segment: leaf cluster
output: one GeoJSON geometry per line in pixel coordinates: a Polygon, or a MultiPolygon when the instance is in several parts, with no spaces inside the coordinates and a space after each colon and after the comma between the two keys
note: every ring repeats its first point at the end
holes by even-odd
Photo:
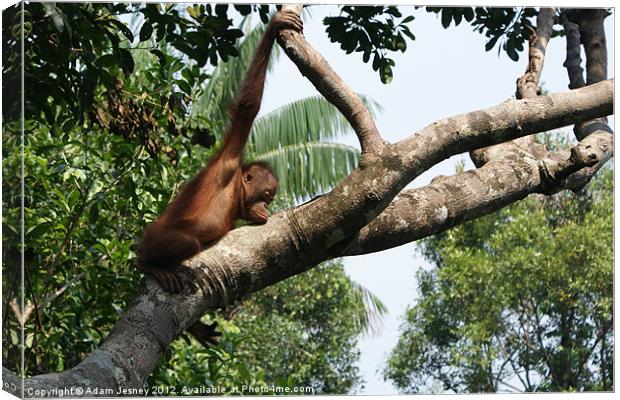
{"type": "MultiPolygon", "coordinates": [[[[24,245],[20,246],[21,176],[15,173],[21,164],[19,124],[6,124],[3,139],[3,231],[3,267],[3,307],[8,311],[8,301],[18,297],[19,281],[13,279],[21,274],[20,260],[12,255],[24,251],[26,304],[35,304],[39,307],[26,323],[25,374],[61,371],[78,363],[107,335],[118,314],[139,288],[140,276],[130,265],[134,255],[135,234],[141,229],[143,218],[151,220],[167,200],[167,191],[161,183],[168,171],[165,165],[156,165],[144,158],[144,154],[116,137],[110,138],[93,131],[84,132],[78,129],[63,132],[60,141],[47,126],[32,120],[25,122],[23,163],[24,167],[24,245]],[[46,299],[61,289],[49,304],[46,299]]],[[[11,345],[11,332],[19,332],[19,325],[13,314],[4,314],[3,330],[6,348],[3,358],[19,370],[19,348],[11,345]]]]}
{"type": "MultiPolygon", "coordinates": [[[[427,12],[441,15],[441,24],[447,30],[454,20],[454,27],[459,25],[463,20],[471,24],[476,32],[484,35],[488,40],[485,45],[486,51],[491,51],[499,41],[498,55],[503,49],[512,61],[519,61],[519,52],[523,51],[526,43],[530,38],[535,29],[533,21],[538,14],[536,9],[527,7],[509,8],[485,7],[426,7],[427,12]]],[[[554,31],[552,36],[562,35],[564,31],[554,31]]]]}
{"type": "MultiPolygon", "coordinates": [[[[215,67],[220,59],[225,60],[238,55],[236,43],[243,34],[241,30],[232,26],[232,20],[228,16],[228,5],[195,5],[181,11],[176,5],[103,3],[82,4],[72,3],[28,3],[22,13],[18,5],[3,11],[4,66],[3,75],[6,89],[19,91],[21,64],[18,58],[21,47],[20,37],[23,30],[26,42],[24,64],[25,78],[26,118],[39,118],[41,113],[48,124],[53,125],[71,115],[83,121],[93,102],[98,84],[113,89],[118,79],[122,79],[116,68],[120,69],[125,77],[131,75],[135,67],[136,51],[149,52],[156,56],[163,68],[167,60],[162,47],[178,51],[201,68],[208,62],[215,67]],[[142,23],[140,29],[133,29],[128,22],[130,14],[142,23]]],[[[5,118],[19,118],[19,105],[14,102],[8,102],[3,111],[5,118]]],[[[269,8],[260,7],[261,17],[269,8]]],[[[187,86],[181,83],[182,89],[187,90],[187,86]]]]}
{"type": "Polygon", "coordinates": [[[374,71],[378,71],[382,82],[387,83],[391,82],[393,75],[392,69],[395,65],[394,60],[388,56],[389,52],[405,52],[407,48],[405,36],[414,41],[415,37],[407,26],[414,18],[411,14],[401,20],[402,14],[396,6],[343,6],[339,16],[329,17],[324,18],[323,23],[327,26],[326,30],[331,41],[339,43],[341,48],[349,54],[355,52],[361,52],[364,64],[368,62],[372,56],[372,67],[374,71]]]}

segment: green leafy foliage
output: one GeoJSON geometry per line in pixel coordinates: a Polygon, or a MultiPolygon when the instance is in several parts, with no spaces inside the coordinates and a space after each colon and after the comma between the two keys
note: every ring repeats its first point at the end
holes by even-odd
{"type": "Polygon", "coordinates": [[[485,46],[486,51],[492,50],[499,41],[501,45],[498,49],[498,54],[502,49],[514,62],[519,60],[519,52],[523,51],[527,41],[531,35],[535,25],[533,19],[538,13],[536,9],[526,7],[522,8],[468,7],[463,8],[443,7],[427,7],[426,11],[441,15],[442,26],[447,30],[453,20],[456,27],[464,20],[472,24],[474,30],[484,35],[488,40],[485,46]]]}
{"type": "Polygon", "coordinates": [[[439,383],[443,389],[457,392],[510,391],[515,385],[523,391],[563,391],[612,390],[613,350],[613,172],[606,168],[582,194],[562,193],[550,197],[534,196],[494,214],[464,224],[423,241],[422,254],[436,265],[418,273],[420,300],[408,311],[398,344],[390,356],[384,375],[405,392],[428,389],[429,382],[439,383]]]}
{"type": "MultiPolygon", "coordinates": [[[[280,190],[293,196],[295,200],[303,200],[331,189],[333,185],[348,176],[358,163],[359,151],[354,148],[330,141],[351,129],[347,121],[334,106],[322,97],[318,96],[303,99],[290,103],[258,119],[253,127],[250,143],[252,158],[267,160],[278,174],[280,190]]],[[[373,114],[381,108],[375,103],[362,97],[373,114]]]]}
{"type": "MultiPolygon", "coordinates": [[[[88,112],[99,84],[113,85],[116,67],[120,68],[126,77],[132,73],[135,66],[135,53],[130,50],[152,51],[158,56],[163,66],[164,59],[158,47],[171,46],[201,67],[208,62],[215,67],[220,59],[226,60],[237,55],[236,42],[243,34],[241,30],[234,28],[227,14],[228,6],[195,5],[181,11],[177,5],[104,3],[79,4],[75,3],[35,3],[27,3],[24,12],[24,33],[28,43],[25,54],[25,113],[27,118],[39,118],[41,113],[50,125],[57,124],[69,116],[83,120],[88,112]],[[136,14],[140,13],[143,19],[142,26],[135,33],[119,16],[136,14]]],[[[3,74],[5,88],[18,90],[20,82],[17,57],[20,53],[20,7],[14,5],[3,12],[4,65],[3,74]]],[[[6,102],[4,116],[17,118],[20,109],[14,102],[6,102]]],[[[260,7],[262,15],[270,8],[260,7]]]]}
{"type": "Polygon", "coordinates": [[[366,321],[368,305],[355,294],[360,293],[345,274],[341,262],[331,262],[318,267],[302,275],[277,284],[253,296],[251,305],[242,309],[239,318],[242,331],[258,332],[252,340],[241,343],[240,353],[253,364],[265,366],[268,378],[278,376],[290,377],[299,385],[314,387],[316,393],[346,393],[359,387],[361,383],[359,372],[355,363],[360,355],[356,347],[358,335],[368,328],[366,321]],[[283,358],[289,362],[282,363],[283,358]]]}
{"type": "MultiPolygon", "coordinates": [[[[243,30],[232,27],[227,17],[228,7],[201,5],[182,8],[172,5],[140,5],[28,3],[24,15],[28,43],[25,69],[28,101],[24,129],[23,158],[17,101],[3,109],[3,320],[3,360],[11,369],[27,376],[65,370],[82,361],[107,335],[122,311],[141,288],[141,274],[133,267],[136,240],[146,225],[162,212],[182,184],[204,166],[227,125],[225,110],[245,72],[263,27],[247,32],[243,43],[236,44],[243,30]],[[24,302],[33,313],[26,315],[25,368],[20,366],[20,327],[12,304],[19,300],[21,250],[26,266],[24,302]],[[25,246],[21,247],[21,162],[24,166],[25,246]],[[221,59],[216,68],[202,64],[192,51],[221,59]],[[141,16],[137,29],[122,16],[141,16]]],[[[293,304],[297,312],[275,311],[273,320],[264,316],[269,303],[258,294],[244,301],[235,315],[225,311],[204,318],[217,318],[224,336],[221,344],[205,350],[187,337],[174,343],[148,382],[168,387],[211,384],[231,388],[246,385],[276,385],[287,388],[306,383],[322,391],[343,393],[360,386],[355,340],[384,310],[379,300],[345,276],[339,264],[311,273],[281,285],[281,298],[290,290],[316,301],[293,304]],[[278,347],[282,342],[320,348],[326,357],[296,357],[290,374],[291,361],[275,355],[261,364],[265,347],[278,347]]],[[[300,199],[331,187],[357,164],[357,151],[328,141],[344,131],[345,124],[332,106],[315,99],[296,103],[268,116],[251,144],[247,155],[251,158],[301,146],[297,153],[290,150],[277,171],[285,178],[291,164],[320,183],[305,180],[307,187],[289,184],[281,191],[279,207],[291,206],[282,199],[300,199]],[[306,116],[288,136],[281,130],[290,128],[291,118],[300,114],[306,116]],[[312,162],[294,165],[300,152],[312,162]]],[[[3,12],[5,44],[4,91],[19,90],[19,29],[14,29],[21,17],[18,6],[3,12]]],[[[270,6],[234,6],[241,13],[258,12],[263,20],[269,19],[270,6]]],[[[185,394],[178,391],[152,394],[185,394]]]]}
{"type": "MultiPolygon", "coordinates": [[[[30,374],[62,370],[79,362],[107,335],[118,314],[139,288],[140,275],[131,268],[135,235],[141,228],[143,219],[152,219],[168,199],[168,189],[160,183],[168,173],[177,174],[164,163],[157,164],[145,157],[145,151],[123,142],[121,138],[81,129],[62,132],[61,140],[51,133],[50,128],[38,122],[26,120],[24,144],[25,196],[24,200],[25,244],[24,251],[26,304],[39,304],[38,311],[26,321],[26,332],[33,337],[25,353],[25,373],[30,374]]],[[[9,217],[2,220],[7,224],[13,224],[20,211],[20,197],[19,170],[20,156],[18,135],[4,134],[3,142],[3,210],[9,217]]],[[[17,293],[13,278],[20,261],[11,257],[18,249],[19,238],[9,235],[4,243],[3,264],[7,274],[3,278],[4,308],[17,293]]],[[[5,336],[19,327],[13,314],[6,314],[3,326],[5,336]]],[[[4,353],[6,362],[19,364],[19,353],[4,353]]],[[[20,226],[13,226],[7,232],[17,232],[20,226]]],[[[10,132],[13,125],[4,125],[10,132]]]]}
{"type": "Polygon", "coordinates": [[[368,62],[372,56],[372,67],[374,71],[378,71],[382,82],[387,83],[391,82],[393,75],[392,69],[395,65],[394,60],[388,57],[388,51],[398,51],[405,52],[407,48],[405,36],[412,40],[416,40],[407,25],[415,18],[411,15],[404,18],[399,22],[403,15],[396,6],[343,6],[339,16],[325,18],[323,22],[327,27],[327,32],[332,42],[340,43],[341,48],[348,53],[361,52],[363,61],[368,62]]]}

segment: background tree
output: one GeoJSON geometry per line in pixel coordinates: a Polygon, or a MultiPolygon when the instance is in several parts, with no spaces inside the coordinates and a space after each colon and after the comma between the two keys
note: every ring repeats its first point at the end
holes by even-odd
{"type": "Polygon", "coordinates": [[[425,390],[431,381],[439,381],[445,390],[465,392],[508,390],[530,391],[597,390],[613,390],[612,370],[613,366],[613,175],[611,169],[606,169],[585,190],[577,194],[563,192],[550,197],[531,197],[496,213],[459,226],[421,242],[422,254],[435,266],[417,273],[420,295],[414,306],[409,309],[399,342],[390,356],[384,375],[405,392],[425,390]]]}

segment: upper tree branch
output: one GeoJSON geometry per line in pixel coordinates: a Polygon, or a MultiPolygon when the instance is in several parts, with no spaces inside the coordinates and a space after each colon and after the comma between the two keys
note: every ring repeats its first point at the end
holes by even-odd
{"type": "MultiPolygon", "coordinates": [[[[522,77],[518,78],[516,84],[517,88],[515,94],[517,99],[534,98],[540,94],[539,82],[544,65],[546,50],[553,28],[555,21],[555,9],[551,8],[541,8],[537,17],[537,29],[533,31],[529,40],[528,64],[526,71],[522,77]]],[[[545,151],[544,146],[536,143],[533,136],[516,139],[513,141],[477,150],[471,153],[472,160],[476,166],[480,167],[493,158],[502,157],[523,153],[534,156],[544,156],[545,151]]]]}
{"type": "Polygon", "coordinates": [[[518,99],[523,98],[533,98],[539,94],[539,81],[543,69],[546,50],[553,28],[555,17],[555,9],[551,8],[541,8],[537,20],[537,27],[530,38],[529,55],[529,63],[525,74],[517,80],[517,87],[516,96],[518,99]]]}
{"type": "MultiPolygon", "coordinates": [[[[368,158],[367,154],[375,153],[379,151],[383,143],[372,116],[357,94],[333,71],[327,62],[305,39],[303,35],[292,30],[285,30],[281,32],[279,42],[290,59],[296,64],[300,71],[316,88],[326,99],[336,106],[349,122],[357,135],[360,142],[362,153],[360,161],[364,164],[368,158]]],[[[302,4],[282,6],[286,9],[301,15],[302,4]]]]}
{"type": "Polygon", "coordinates": [[[566,59],[563,65],[567,71],[569,79],[569,89],[576,89],[586,86],[583,75],[583,69],[581,66],[581,44],[579,30],[579,26],[568,19],[567,12],[568,11],[562,10],[560,19],[565,31],[566,43],[566,59]]]}
{"type": "Polygon", "coordinates": [[[477,149],[489,144],[496,144],[521,137],[569,125],[571,120],[585,120],[590,118],[586,115],[610,115],[613,111],[613,79],[577,90],[537,97],[533,99],[510,100],[493,107],[440,120],[426,127],[416,135],[403,140],[397,145],[404,156],[406,163],[422,164],[427,167],[453,155],[477,149]]]}
{"type": "Polygon", "coordinates": [[[564,179],[582,168],[597,164],[605,159],[613,147],[613,138],[609,133],[593,135],[576,145],[572,150],[563,153],[561,158],[539,160],[528,157],[495,159],[480,168],[449,177],[438,177],[425,187],[403,191],[394,200],[379,216],[348,241],[338,253],[342,256],[359,255],[383,250],[408,243],[448,229],[465,221],[477,218],[494,212],[533,193],[550,193],[562,189],[564,179]]]}
{"type": "MultiPolygon", "coordinates": [[[[580,54],[580,43],[584,46],[586,56],[587,74],[587,83],[592,84],[607,78],[607,53],[604,26],[604,19],[609,15],[607,11],[602,9],[584,9],[582,10],[562,10],[561,19],[566,32],[567,50],[567,58],[565,64],[570,81],[569,88],[576,88],[584,85],[580,54]]],[[[592,166],[581,170],[569,177],[565,183],[565,187],[577,191],[587,184],[597,171],[611,158],[613,149],[609,148],[606,154],[601,158],[600,162],[592,166]]],[[[577,139],[582,140],[590,135],[601,136],[613,132],[607,123],[607,117],[601,117],[575,124],[574,132],[577,139]]]]}

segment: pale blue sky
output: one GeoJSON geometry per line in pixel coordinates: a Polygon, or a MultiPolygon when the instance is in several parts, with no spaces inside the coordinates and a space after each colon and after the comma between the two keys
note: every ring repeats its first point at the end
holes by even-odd
{"type": "MultiPolygon", "coordinates": [[[[401,7],[403,14],[414,14],[417,18],[409,25],[417,40],[408,43],[407,53],[395,55],[394,79],[390,85],[383,85],[369,65],[363,64],[359,52],[347,56],[335,43],[330,43],[322,23],[323,17],[338,11],[332,6],[312,6],[312,16],[304,19],[304,33],[308,41],[322,54],[332,67],[354,91],[370,96],[385,109],[375,120],[384,139],[393,142],[404,138],[437,119],[494,105],[512,97],[515,90],[515,79],[525,72],[526,57],[514,63],[503,53],[498,57],[497,48],[485,53],[485,38],[466,24],[444,31],[436,15],[408,7],[401,7]]],[[[415,271],[425,263],[415,252],[415,243],[369,255],[344,258],[346,271],[352,278],[372,291],[388,306],[389,314],[385,317],[379,335],[365,337],[360,340],[361,360],[360,365],[366,384],[362,394],[397,394],[396,389],[382,379],[378,371],[383,365],[387,355],[397,342],[399,326],[407,306],[415,301],[416,295],[415,271]]],[[[266,113],[280,106],[300,98],[318,94],[314,88],[284,55],[278,62],[268,79],[261,113],[266,113]]],[[[547,90],[552,92],[567,91],[568,79],[563,65],[565,54],[565,38],[555,38],[549,43],[542,79],[547,90]]],[[[424,186],[437,174],[453,175],[456,160],[466,160],[468,169],[473,167],[467,156],[459,155],[436,166],[412,182],[412,187],[424,186]]],[[[610,77],[614,70],[614,53],[613,16],[606,19],[610,77]]],[[[358,146],[355,135],[342,139],[347,144],[358,146]]]]}

